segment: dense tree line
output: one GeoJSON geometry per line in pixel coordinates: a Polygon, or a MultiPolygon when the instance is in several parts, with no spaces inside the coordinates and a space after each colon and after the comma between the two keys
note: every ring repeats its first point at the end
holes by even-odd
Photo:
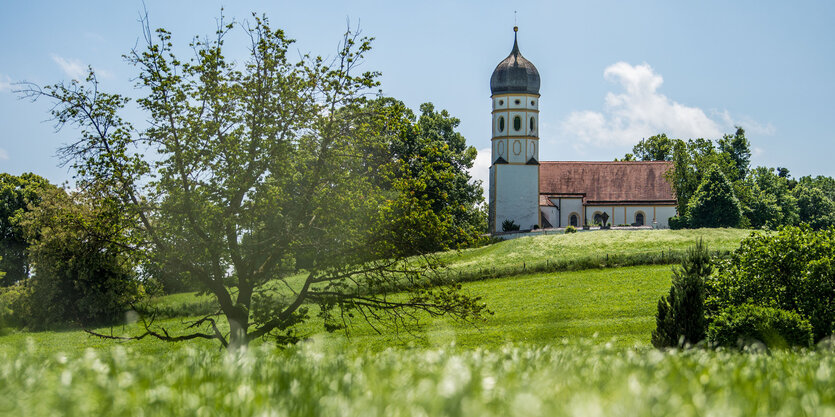
{"type": "Polygon", "coordinates": [[[806,224],[817,230],[835,225],[835,179],[823,176],[794,179],[786,168],[750,167],[751,149],[743,128],[738,127],[734,134],[727,134],[715,141],[707,139],[674,139],[662,134],[641,140],[623,160],[658,160],[671,161],[673,167],[668,173],[668,178],[676,196],[678,216],[670,219],[671,228],[694,227],[731,227],[776,229],[782,226],[806,224]]]}

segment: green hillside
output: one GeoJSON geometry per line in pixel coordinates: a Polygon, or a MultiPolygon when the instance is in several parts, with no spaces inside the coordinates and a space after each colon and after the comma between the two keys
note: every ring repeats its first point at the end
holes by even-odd
{"type": "MultiPolygon", "coordinates": [[[[498,347],[509,342],[537,344],[556,343],[563,339],[575,340],[597,336],[604,340],[615,339],[616,344],[624,346],[649,345],[649,335],[654,326],[655,305],[659,297],[668,291],[670,283],[670,266],[643,266],[528,275],[466,283],[463,288],[466,293],[481,296],[494,313],[483,322],[467,323],[441,318],[420,317],[426,325],[423,330],[415,334],[399,333],[389,328],[381,328],[383,335],[377,334],[363,319],[352,319],[348,337],[343,333],[327,334],[315,319],[299,327],[300,334],[321,339],[325,344],[340,344],[346,341],[370,350],[380,350],[393,346],[441,346],[453,342],[462,347],[498,347]]],[[[75,351],[90,347],[105,348],[119,343],[96,339],[80,331],[34,333],[18,332],[0,338],[0,351],[9,348],[16,350],[24,349],[30,339],[34,341],[35,349],[41,351],[75,351]]],[[[124,343],[146,351],[160,353],[175,346],[149,338],[138,342],[124,343]]],[[[112,331],[118,335],[135,335],[141,333],[141,327],[136,324],[116,327],[112,331]]],[[[183,328],[186,317],[157,322],[171,329],[183,328]]],[[[211,342],[198,342],[198,346],[215,347],[211,342]]],[[[105,328],[98,331],[107,333],[112,330],[105,328]]],[[[315,318],[315,308],[309,314],[315,318]]]]}
{"type": "MultiPolygon", "coordinates": [[[[510,277],[480,280],[463,284],[464,292],[481,297],[495,314],[482,323],[462,323],[443,319],[420,318],[428,325],[419,334],[411,335],[385,328],[378,334],[365,322],[355,318],[349,331],[351,341],[376,351],[389,346],[415,344],[423,346],[443,345],[454,341],[460,346],[499,346],[507,342],[545,344],[567,339],[589,338],[596,334],[603,339],[616,338],[619,345],[648,345],[658,298],[669,290],[671,265],[649,265],[630,267],[519,274],[510,277]]],[[[445,254],[455,268],[483,268],[500,267],[545,259],[563,260],[582,257],[665,251],[683,251],[701,237],[714,250],[733,250],[750,231],[727,229],[704,229],[681,231],[611,231],[541,236],[516,239],[479,248],[445,254]]],[[[101,347],[112,346],[114,342],[94,339],[80,331],[35,333],[17,332],[0,338],[0,348],[23,348],[30,337],[35,339],[38,350],[75,350],[90,346],[101,347]]],[[[212,310],[211,297],[188,294],[176,294],[159,298],[156,303],[180,317],[156,321],[171,329],[182,328],[187,317],[212,310]]],[[[307,336],[323,335],[326,343],[340,343],[347,337],[343,334],[325,334],[313,308],[310,314],[313,319],[300,327],[300,334],[307,336]]],[[[128,342],[144,350],[162,352],[173,345],[147,339],[140,342],[128,342]]],[[[141,333],[136,324],[116,327],[113,332],[124,335],[141,333]]],[[[215,346],[209,342],[197,345],[215,346]]]]}

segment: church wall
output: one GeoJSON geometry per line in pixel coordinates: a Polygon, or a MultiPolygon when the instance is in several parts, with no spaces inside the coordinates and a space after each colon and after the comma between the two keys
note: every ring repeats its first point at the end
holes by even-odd
{"type": "Polygon", "coordinates": [[[562,198],[561,203],[562,207],[561,208],[560,219],[562,227],[565,227],[570,224],[570,215],[575,212],[578,216],[578,226],[583,226],[583,217],[582,198],[562,198]]]}
{"type": "Polygon", "coordinates": [[[657,206],[655,214],[658,228],[669,228],[669,218],[675,216],[677,213],[675,206],[657,206]]]}
{"type": "Polygon", "coordinates": [[[582,218],[582,198],[551,198],[551,201],[556,205],[561,205],[560,210],[555,206],[540,206],[540,210],[544,218],[555,228],[568,226],[570,223],[570,214],[576,214],[578,219],[578,226],[582,226],[583,221],[582,218]]]}
{"type": "Polygon", "coordinates": [[[590,205],[585,207],[585,215],[586,222],[590,225],[594,224],[594,215],[596,212],[609,214],[608,224],[613,225],[627,224],[630,225],[635,222],[635,215],[639,212],[643,212],[645,217],[645,225],[663,229],[669,228],[668,219],[676,214],[676,207],[664,205],[645,205],[629,206],[617,205],[613,206],[609,205],[590,205]]]}
{"type": "Polygon", "coordinates": [[[510,218],[523,229],[529,229],[534,225],[539,225],[540,209],[539,211],[538,165],[525,165],[497,164],[493,166],[494,174],[490,179],[494,179],[496,196],[495,225],[495,231],[500,232],[503,221],[510,218]]]}
{"type": "Polygon", "coordinates": [[[586,206],[584,209],[585,213],[584,217],[585,221],[588,225],[594,225],[594,215],[597,213],[607,213],[609,217],[607,223],[608,224],[618,224],[614,222],[614,218],[615,212],[613,206],[586,206]]]}
{"type": "MultiPolygon", "coordinates": [[[[540,206],[540,210],[542,215],[554,228],[558,227],[557,219],[558,215],[558,211],[556,207],[552,206],[540,206]]],[[[543,222],[542,227],[546,227],[545,222],[543,222]]]]}

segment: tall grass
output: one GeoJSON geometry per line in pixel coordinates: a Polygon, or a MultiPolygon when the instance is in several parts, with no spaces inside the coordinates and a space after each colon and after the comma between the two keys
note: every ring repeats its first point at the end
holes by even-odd
{"type": "MultiPolygon", "coordinates": [[[[686,250],[661,250],[656,252],[616,253],[601,253],[570,258],[558,257],[551,259],[547,257],[538,258],[514,264],[501,263],[497,266],[491,266],[450,269],[442,272],[449,280],[460,282],[466,282],[492,278],[509,277],[523,274],[574,271],[590,269],[613,268],[633,266],[679,264],[686,255],[686,250]]],[[[731,250],[711,251],[711,256],[718,258],[726,258],[731,254],[731,250]]]]}
{"type": "Polygon", "coordinates": [[[389,350],[376,354],[325,347],[314,341],[284,353],[266,347],[232,354],[184,349],[163,357],[144,355],[121,349],[72,355],[39,356],[26,351],[0,355],[0,413],[18,416],[86,415],[113,416],[225,415],[326,416],[665,416],[832,415],[835,411],[835,392],[830,384],[835,370],[835,355],[831,352],[775,352],[769,355],[706,351],[662,352],[645,349],[616,349],[593,342],[540,347],[508,346],[497,349],[458,350],[453,347],[428,350],[389,350]]]}

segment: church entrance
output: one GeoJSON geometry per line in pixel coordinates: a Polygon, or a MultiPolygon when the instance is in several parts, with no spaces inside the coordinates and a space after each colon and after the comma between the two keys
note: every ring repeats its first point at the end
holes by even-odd
{"type": "Polygon", "coordinates": [[[635,216],[635,226],[642,226],[645,224],[645,220],[644,213],[640,212],[637,212],[635,216]]]}
{"type": "Polygon", "coordinates": [[[571,214],[571,215],[569,218],[569,223],[571,226],[578,227],[579,225],[579,220],[577,215],[575,214],[571,214]]]}

